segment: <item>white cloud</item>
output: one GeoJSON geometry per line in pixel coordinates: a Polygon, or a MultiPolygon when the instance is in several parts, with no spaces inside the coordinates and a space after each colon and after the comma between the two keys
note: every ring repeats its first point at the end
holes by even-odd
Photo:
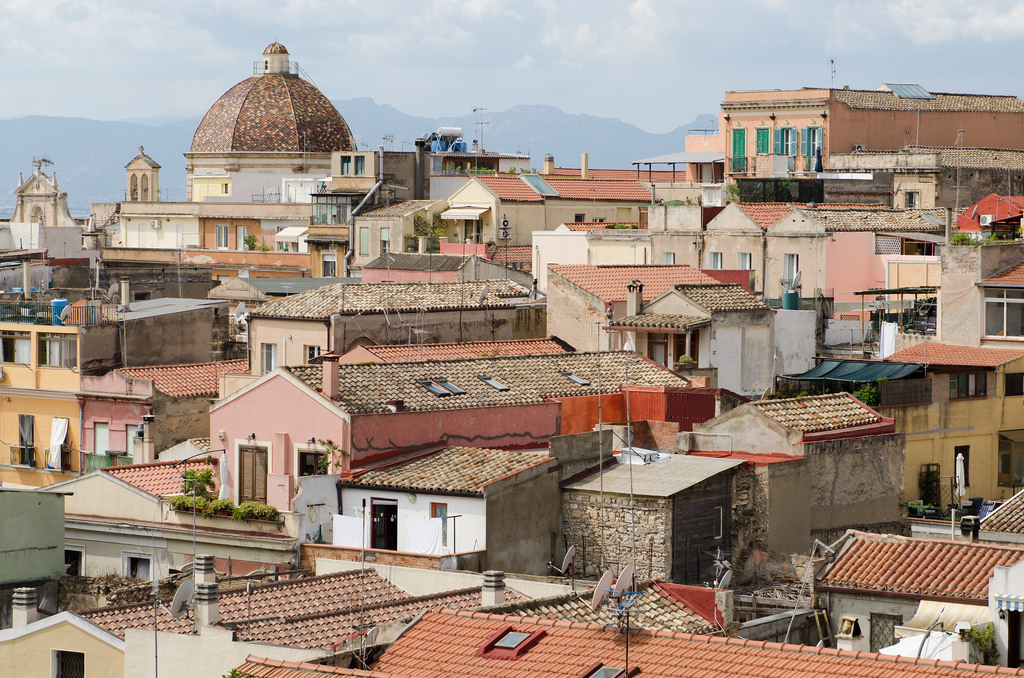
{"type": "Polygon", "coordinates": [[[522,70],[529,69],[533,65],[534,61],[533,57],[528,54],[520,58],[513,64],[513,68],[518,70],[522,70]]]}

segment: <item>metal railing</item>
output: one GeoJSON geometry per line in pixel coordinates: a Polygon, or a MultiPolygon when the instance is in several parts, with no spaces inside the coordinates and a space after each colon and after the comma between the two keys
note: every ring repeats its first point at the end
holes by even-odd
{"type": "Polygon", "coordinates": [[[36,466],[35,450],[34,446],[10,445],[10,463],[13,465],[27,466],[32,467],[36,466]]]}
{"type": "Polygon", "coordinates": [[[748,168],[752,166],[747,157],[734,157],[728,159],[729,172],[738,173],[745,173],[749,171],[748,168]]]}
{"type": "Polygon", "coordinates": [[[63,325],[90,326],[115,324],[123,318],[117,304],[90,304],[83,306],[67,306],[57,311],[49,302],[0,301],[0,322],[42,325],[63,325]]]}

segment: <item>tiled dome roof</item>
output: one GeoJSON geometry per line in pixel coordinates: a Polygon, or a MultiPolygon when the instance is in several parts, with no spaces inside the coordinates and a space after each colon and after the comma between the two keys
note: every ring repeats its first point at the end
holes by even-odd
{"type": "MultiPolygon", "coordinates": [[[[190,150],[194,153],[239,152],[295,152],[328,153],[333,151],[353,149],[352,137],[347,123],[331,103],[315,86],[296,76],[263,74],[251,77],[237,84],[218,99],[205,115],[195,133],[190,150]]],[[[284,46],[275,43],[267,48],[268,52],[277,45],[284,51],[284,46]]]]}
{"type": "Polygon", "coordinates": [[[264,55],[275,54],[288,54],[288,51],[284,45],[278,42],[274,42],[269,45],[263,52],[264,55]]]}

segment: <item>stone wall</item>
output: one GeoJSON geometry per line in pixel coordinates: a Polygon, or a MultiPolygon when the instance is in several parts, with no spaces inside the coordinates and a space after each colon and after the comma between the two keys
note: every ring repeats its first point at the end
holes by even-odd
{"type": "MultiPolygon", "coordinates": [[[[633,534],[629,495],[604,495],[604,555],[602,564],[601,499],[598,493],[564,489],[562,495],[562,528],[565,544],[577,547],[576,566],[577,576],[597,576],[605,568],[611,568],[618,574],[632,559],[633,534]]],[[[670,500],[635,497],[635,517],[636,573],[639,579],[654,578],[668,581],[671,577],[671,543],[672,525],[670,500]]]]}
{"type": "Polygon", "coordinates": [[[360,549],[321,544],[307,544],[301,544],[300,568],[312,574],[316,574],[316,559],[324,559],[358,561],[365,559],[366,563],[382,564],[431,570],[458,570],[480,571],[480,562],[485,552],[476,552],[457,554],[453,556],[436,556],[375,549],[360,549]]]}

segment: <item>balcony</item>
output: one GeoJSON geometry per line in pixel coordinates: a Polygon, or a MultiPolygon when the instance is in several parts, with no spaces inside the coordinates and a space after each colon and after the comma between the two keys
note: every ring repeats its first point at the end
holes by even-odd
{"type": "Polygon", "coordinates": [[[741,173],[745,174],[753,170],[753,162],[749,159],[745,157],[734,157],[732,158],[728,158],[729,173],[741,173]]]}
{"type": "Polygon", "coordinates": [[[879,383],[879,405],[883,407],[925,404],[932,402],[931,385],[931,379],[901,379],[879,383]]]}
{"type": "Polygon", "coordinates": [[[117,304],[91,304],[84,306],[67,306],[62,309],[55,309],[49,302],[34,302],[0,301],[0,322],[40,325],[94,326],[115,324],[123,319],[117,304]]]}
{"type": "Polygon", "coordinates": [[[14,445],[10,445],[10,462],[12,465],[36,467],[35,450],[34,446],[14,445]]]}

